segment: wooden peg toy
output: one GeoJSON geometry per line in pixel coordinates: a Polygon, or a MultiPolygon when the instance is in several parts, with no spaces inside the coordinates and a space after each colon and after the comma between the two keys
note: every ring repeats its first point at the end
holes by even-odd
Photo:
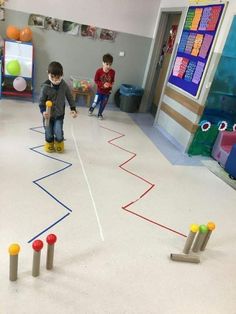
{"type": "Polygon", "coordinates": [[[33,251],[34,249],[33,259],[32,276],[35,277],[39,276],[40,272],[40,264],[41,250],[43,247],[43,242],[40,240],[35,240],[32,245],[33,251]]]}
{"type": "Polygon", "coordinates": [[[49,234],[46,239],[47,245],[48,243],[47,250],[47,254],[46,265],[46,269],[51,270],[53,268],[54,252],[54,244],[56,243],[57,239],[56,235],[54,234],[49,234]]]}
{"type": "Polygon", "coordinates": [[[48,115],[48,116],[45,120],[45,126],[47,127],[49,124],[51,113],[51,108],[53,104],[52,101],[48,100],[47,102],[46,100],[46,112],[48,115]]]}
{"type": "Polygon", "coordinates": [[[19,244],[15,243],[14,243],[10,245],[8,251],[10,255],[10,262],[9,273],[9,277],[10,281],[15,281],[17,280],[18,266],[18,256],[20,249],[20,248],[19,244]]]}

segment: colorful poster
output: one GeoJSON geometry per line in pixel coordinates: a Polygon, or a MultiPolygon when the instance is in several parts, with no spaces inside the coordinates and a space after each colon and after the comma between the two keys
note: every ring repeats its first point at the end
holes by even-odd
{"type": "Polygon", "coordinates": [[[195,6],[189,7],[184,25],[172,71],[168,82],[174,85],[192,95],[197,96],[204,73],[206,70],[206,65],[210,55],[213,42],[217,31],[224,7],[224,4],[216,4],[218,5],[195,6]]]}

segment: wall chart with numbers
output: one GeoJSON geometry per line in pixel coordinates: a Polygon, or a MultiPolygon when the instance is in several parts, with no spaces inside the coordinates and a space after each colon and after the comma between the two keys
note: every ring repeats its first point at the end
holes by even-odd
{"type": "Polygon", "coordinates": [[[173,66],[168,82],[190,94],[195,97],[197,97],[207,64],[211,51],[212,47],[222,15],[225,4],[219,4],[215,5],[193,6],[189,7],[183,29],[173,66]]]}

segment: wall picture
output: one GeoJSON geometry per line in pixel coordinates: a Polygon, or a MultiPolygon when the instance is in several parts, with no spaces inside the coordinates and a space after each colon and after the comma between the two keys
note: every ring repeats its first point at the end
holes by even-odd
{"type": "Polygon", "coordinates": [[[103,40],[113,41],[115,40],[116,32],[115,32],[111,30],[106,29],[102,29],[100,33],[100,39],[103,40]]]}
{"type": "Polygon", "coordinates": [[[81,25],[81,36],[84,37],[93,38],[93,40],[96,36],[96,28],[95,26],[87,25],[81,25]]]}
{"type": "Polygon", "coordinates": [[[62,31],[62,27],[63,21],[60,20],[55,18],[49,17],[45,17],[45,23],[44,25],[45,29],[50,30],[52,30],[60,32],[62,31]]]}
{"type": "Polygon", "coordinates": [[[44,28],[45,18],[45,16],[32,14],[29,17],[28,21],[28,25],[37,27],[42,28],[44,28]]]}
{"type": "Polygon", "coordinates": [[[78,35],[79,29],[79,24],[77,23],[72,22],[68,21],[63,21],[62,30],[64,32],[68,34],[74,35],[78,35]]]}
{"type": "Polygon", "coordinates": [[[0,21],[4,21],[5,19],[5,9],[1,7],[0,8],[0,21]]]}

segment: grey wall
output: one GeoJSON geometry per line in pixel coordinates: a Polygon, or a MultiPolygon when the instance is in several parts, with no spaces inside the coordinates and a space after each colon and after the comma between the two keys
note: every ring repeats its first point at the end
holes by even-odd
{"type": "MultiPolygon", "coordinates": [[[[102,65],[102,55],[108,52],[112,54],[114,58],[113,68],[116,70],[116,81],[114,86],[113,93],[119,88],[120,84],[125,83],[137,85],[141,86],[149,52],[151,43],[151,38],[123,33],[118,33],[114,42],[102,41],[96,38],[95,40],[53,31],[49,31],[41,29],[32,26],[33,34],[33,43],[35,51],[35,88],[38,93],[40,85],[47,77],[47,66],[51,61],[56,60],[62,63],[64,68],[64,73],[65,79],[69,79],[70,75],[75,75],[85,77],[94,77],[95,70],[102,65]],[[119,56],[119,51],[124,51],[126,56],[122,57],[119,56]]],[[[13,24],[20,28],[25,27],[28,23],[28,14],[11,10],[6,10],[5,21],[0,21],[0,33],[5,39],[5,31],[8,25],[13,24]]]]}

